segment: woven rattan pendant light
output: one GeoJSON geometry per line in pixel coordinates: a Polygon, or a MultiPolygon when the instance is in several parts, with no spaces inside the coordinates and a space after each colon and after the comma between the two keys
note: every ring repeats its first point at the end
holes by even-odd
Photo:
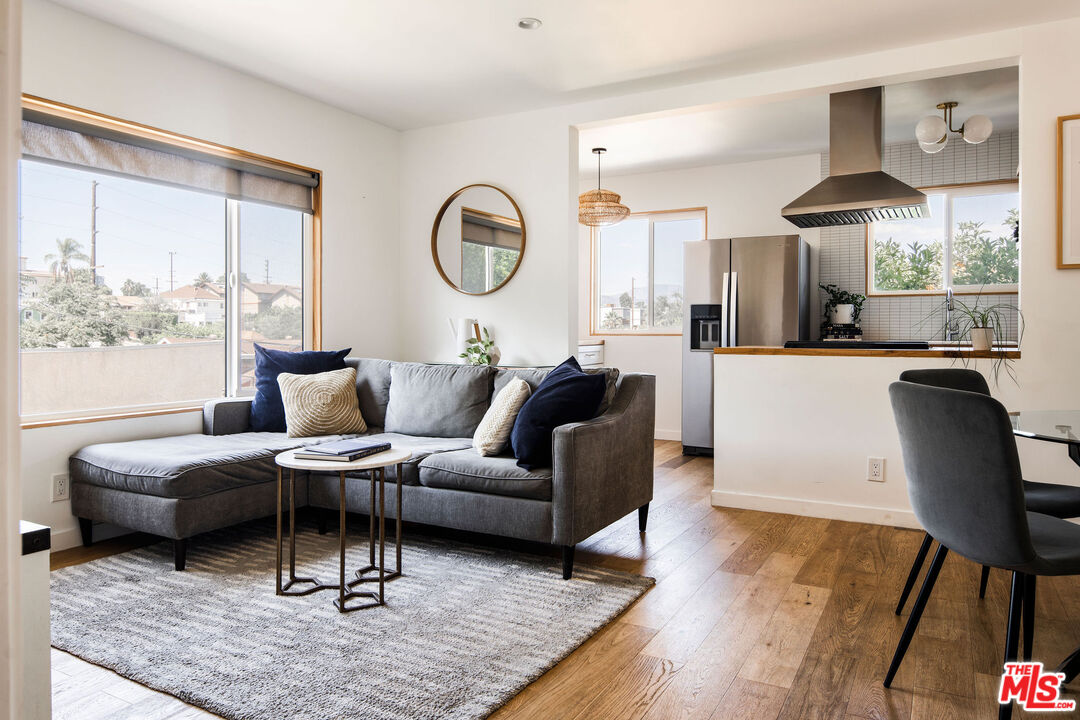
{"type": "Polygon", "coordinates": [[[593,148],[592,152],[597,155],[597,189],[584,192],[579,195],[579,222],[584,225],[592,227],[600,227],[613,225],[625,219],[630,212],[629,208],[621,203],[619,194],[600,188],[600,155],[606,152],[606,148],[593,148]]]}

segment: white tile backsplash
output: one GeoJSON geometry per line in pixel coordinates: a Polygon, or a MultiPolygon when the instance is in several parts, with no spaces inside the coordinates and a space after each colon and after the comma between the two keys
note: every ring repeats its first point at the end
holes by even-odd
{"type": "MultiPolygon", "coordinates": [[[[925,154],[916,142],[887,145],[883,154],[884,171],[915,187],[1015,179],[1019,161],[1018,132],[995,133],[981,145],[971,145],[952,135],[946,148],[937,154],[925,154]]],[[[943,318],[928,318],[943,302],[943,296],[879,296],[867,298],[860,319],[865,340],[942,339],[943,318]]],[[[865,224],[825,228],[820,230],[819,271],[821,284],[834,284],[853,292],[866,293],[866,229],[865,224]]],[[[983,295],[983,302],[1017,303],[1017,295],[983,295]]],[[[1009,314],[1006,338],[1016,340],[1017,320],[1014,312],[1009,314]]],[[[828,177],[829,157],[822,154],[821,178],[828,177]]]]}

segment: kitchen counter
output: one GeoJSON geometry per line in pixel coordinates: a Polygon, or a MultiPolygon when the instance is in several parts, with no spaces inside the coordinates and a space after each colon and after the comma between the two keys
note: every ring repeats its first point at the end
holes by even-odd
{"type": "MultiPolygon", "coordinates": [[[[958,348],[954,346],[933,346],[928,349],[907,349],[901,350],[872,348],[789,348],[770,346],[740,346],[717,348],[713,349],[716,355],[769,355],[792,356],[837,357],[879,357],[902,358],[999,358],[1002,354],[996,349],[992,352],[976,352],[968,348],[958,348]]],[[[1012,349],[1005,352],[1005,358],[1018,359],[1022,356],[1019,350],[1012,349]]]]}

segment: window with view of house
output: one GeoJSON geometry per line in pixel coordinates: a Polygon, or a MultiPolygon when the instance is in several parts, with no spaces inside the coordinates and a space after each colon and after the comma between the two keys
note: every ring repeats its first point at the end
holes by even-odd
{"type": "Polygon", "coordinates": [[[706,210],[696,209],[633,214],[614,226],[594,229],[592,233],[593,272],[591,298],[592,307],[591,320],[593,334],[681,334],[683,312],[683,242],[705,239],[706,210]]]}
{"type": "Polygon", "coordinates": [[[998,183],[926,189],[930,211],[929,218],[877,222],[867,225],[868,294],[895,295],[943,292],[948,286],[959,292],[1011,292],[1017,290],[1019,281],[1018,215],[1019,195],[1016,183],[998,183]]]}
{"type": "MultiPolygon", "coordinates": [[[[19,283],[20,409],[24,422],[198,404],[210,398],[252,392],[253,343],[280,350],[302,350],[309,334],[305,311],[309,289],[305,274],[312,248],[312,211],[301,201],[278,201],[259,179],[235,182],[234,174],[223,189],[202,187],[168,175],[128,174],[110,164],[144,148],[118,149],[95,138],[84,140],[85,147],[98,148],[69,161],[51,156],[49,138],[56,128],[32,128],[20,167],[19,283]]],[[[216,171],[202,169],[192,177],[204,178],[216,171]]]]}

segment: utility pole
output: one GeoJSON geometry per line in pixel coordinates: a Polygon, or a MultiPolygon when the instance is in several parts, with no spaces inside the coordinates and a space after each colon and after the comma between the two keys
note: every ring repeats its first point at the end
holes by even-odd
{"type": "Polygon", "coordinates": [[[91,284],[96,286],[97,277],[96,244],[97,229],[96,220],[98,207],[96,202],[98,182],[94,180],[91,185],[91,214],[90,237],[90,264],[91,284]]]}
{"type": "Polygon", "coordinates": [[[155,276],[154,279],[155,296],[161,295],[160,294],[159,277],[155,276]]]}
{"type": "Polygon", "coordinates": [[[169,251],[170,270],[169,271],[169,280],[170,292],[174,291],[175,272],[174,271],[174,257],[177,252],[175,251],[169,251]]]}
{"type": "Polygon", "coordinates": [[[270,283],[270,269],[269,271],[270,262],[268,258],[264,260],[265,285],[270,283]]]}

